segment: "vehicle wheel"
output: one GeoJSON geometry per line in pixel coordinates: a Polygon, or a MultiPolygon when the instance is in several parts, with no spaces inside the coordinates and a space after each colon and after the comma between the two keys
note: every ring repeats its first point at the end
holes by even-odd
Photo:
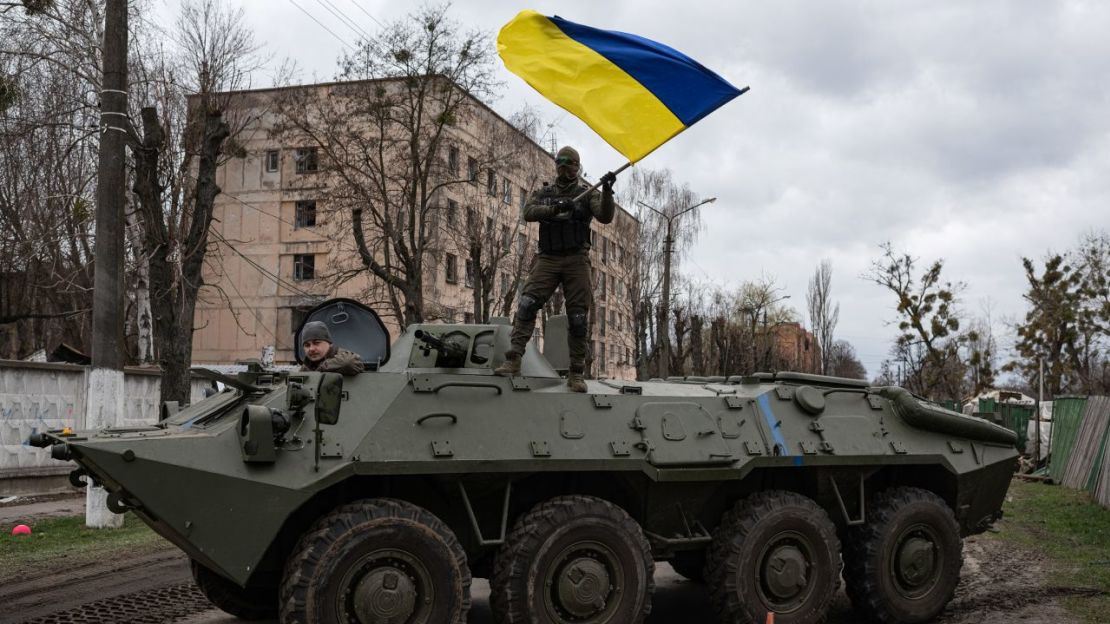
{"type": "Polygon", "coordinates": [[[704,574],[704,570],[706,563],[706,555],[705,550],[698,550],[696,551],[683,551],[676,553],[670,562],[671,567],[680,575],[689,580],[699,583],[703,583],[705,579],[704,574]]]}
{"type": "Polygon", "coordinates": [[[471,576],[464,551],[450,528],[430,512],[407,502],[388,499],[368,499],[342,506],[317,521],[302,537],[286,564],[280,595],[280,621],[284,624],[320,624],[336,622],[389,622],[399,624],[464,624],[470,603],[471,576]]]}
{"type": "Polygon", "coordinates": [[[931,621],[943,610],[953,597],[962,565],[962,542],[958,523],[945,501],[930,491],[910,487],[899,487],[880,492],[868,507],[867,524],[851,529],[845,550],[845,581],[847,594],[858,611],[880,622],[912,624],[931,621]]]}
{"type": "Polygon", "coordinates": [[[840,570],[840,548],[835,526],[821,507],[803,495],[784,491],[759,492],[737,504],[733,514],[727,516],[717,529],[707,570],[709,574],[709,587],[715,607],[722,621],[732,624],[763,623],[769,612],[774,612],[779,624],[810,624],[823,621],[838,589],[840,570]]]}
{"type": "Polygon", "coordinates": [[[654,566],[649,546],[639,526],[624,510],[605,500],[584,496],[564,496],[539,504],[518,521],[497,554],[491,580],[490,604],[496,621],[502,624],[640,624],[650,611],[654,566]]]}
{"type": "Polygon", "coordinates": [[[204,595],[214,606],[231,615],[244,620],[263,620],[274,619],[278,613],[278,593],[276,587],[258,588],[243,588],[192,559],[191,564],[192,575],[197,586],[204,595]]]}

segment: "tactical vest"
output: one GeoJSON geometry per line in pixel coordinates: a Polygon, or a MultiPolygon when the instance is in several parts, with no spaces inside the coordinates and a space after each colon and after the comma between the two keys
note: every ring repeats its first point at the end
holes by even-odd
{"type": "MultiPolygon", "coordinates": [[[[543,220],[539,222],[539,253],[565,254],[590,248],[590,225],[593,218],[592,212],[589,208],[589,196],[579,199],[574,215],[585,215],[584,218],[574,216],[570,219],[553,221],[543,220]]],[[[570,199],[586,190],[587,186],[575,185],[573,192],[561,193],[552,185],[544,187],[541,191],[541,195],[545,201],[553,202],[563,199],[570,199]]]]}

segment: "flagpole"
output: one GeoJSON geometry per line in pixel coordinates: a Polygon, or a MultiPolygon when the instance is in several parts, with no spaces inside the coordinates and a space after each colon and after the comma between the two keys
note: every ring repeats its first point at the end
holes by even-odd
{"type": "MultiPolygon", "coordinates": [[[[573,201],[577,201],[585,197],[601,186],[602,182],[599,181],[581,193],[577,196],[573,198],[573,201]]],[[[631,161],[626,163],[613,172],[614,177],[633,165],[631,161]]]]}

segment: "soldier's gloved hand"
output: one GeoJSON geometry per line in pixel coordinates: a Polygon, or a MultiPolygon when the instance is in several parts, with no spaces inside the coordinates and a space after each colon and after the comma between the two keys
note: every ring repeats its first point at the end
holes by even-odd
{"type": "Polygon", "coordinates": [[[608,172],[602,176],[600,180],[603,192],[606,194],[612,194],[613,190],[613,186],[616,180],[616,174],[612,172],[608,172]]]}
{"type": "Polygon", "coordinates": [[[569,199],[561,199],[556,201],[553,207],[553,216],[557,218],[569,218],[575,207],[575,202],[569,199]]]}

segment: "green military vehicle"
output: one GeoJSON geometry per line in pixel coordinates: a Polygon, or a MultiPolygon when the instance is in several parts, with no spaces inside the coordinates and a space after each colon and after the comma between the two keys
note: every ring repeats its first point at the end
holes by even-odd
{"type": "Polygon", "coordinates": [[[997,518],[1017,459],[1012,431],[926,403],[897,387],[871,387],[861,381],[794,373],[642,382],[590,380],[588,394],[569,393],[559,371],[567,362],[558,317],[547,325],[548,357],[529,347],[519,378],[493,375],[509,343],[509,324],[414,325],[393,344],[375,313],[351,300],[331,300],[306,317],[327,322],[337,344],[359,353],[369,370],[352,378],[330,373],[254,370],[221,379],[226,388],[145,428],[37,433],[30,442],[78,465],[71,480],[105,486],[113,512],[131,511],[190,556],[198,585],[215,606],[244,619],[279,617],[282,623],[440,624],[465,622],[472,574],[490,579],[490,607],[498,623],[640,623],[650,611],[655,561],[668,560],[680,574],[705,582],[722,622],[763,622],[770,611],[779,624],[821,622],[843,578],[848,595],[862,615],[881,622],[926,622],[937,616],[951,599],[960,573],[962,537],[983,531],[997,518]]]}

